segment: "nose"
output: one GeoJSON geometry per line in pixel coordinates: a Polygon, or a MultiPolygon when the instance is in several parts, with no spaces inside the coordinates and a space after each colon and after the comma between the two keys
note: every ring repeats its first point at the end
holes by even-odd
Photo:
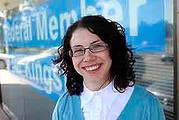
{"type": "Polygon", "coordinates": [[[84,60],[83,58],[84,62],[86,62],[91,61],[95,59],[95,57],[94,53],[93,53],[88,49],[86,49],[84,56],[84,60]]]}

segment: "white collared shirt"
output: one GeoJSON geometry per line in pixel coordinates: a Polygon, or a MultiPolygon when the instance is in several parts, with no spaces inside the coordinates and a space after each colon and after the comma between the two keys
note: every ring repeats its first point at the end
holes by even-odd
{"type": "Polygon", "coordinates": [[[84,116],[85,120],[116,120],[124,108],[128,101],[133,91],[134,87],[127,87],[124,93],[120,93],[114,88],[113,83],[112,81],[110,84],[109,84],[104,88],[98,91],[93,91],[89,90],[83,83],[84,87],[84,90],[81,95],[80,97],[81,101],[81,108],[83,111],[84,116]]]}

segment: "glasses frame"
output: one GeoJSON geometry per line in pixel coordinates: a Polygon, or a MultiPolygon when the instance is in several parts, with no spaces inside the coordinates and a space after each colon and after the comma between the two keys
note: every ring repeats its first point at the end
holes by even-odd
{"type": "Polygon", "coordinates": [[[107,45],[109,44],[103,43],[98,43],[96,44],[92,44],[88,47],[86,47],[86,48],[82,46],[83,50],[83,54],[79,55],[73,56],[73,52],[71,48],[71,50],[69,50],[69,56],[72,57],[78,57],[83,56],[86,52],[86,51],[88,48],[91,53],[96,53],[101,52],[107,50],[109,46],[107,45]],[[99,45],[97,44],[104,44],[105,48],[101,50],[97,51],[93,51],[92,47],[95,45],[99,45]]]}

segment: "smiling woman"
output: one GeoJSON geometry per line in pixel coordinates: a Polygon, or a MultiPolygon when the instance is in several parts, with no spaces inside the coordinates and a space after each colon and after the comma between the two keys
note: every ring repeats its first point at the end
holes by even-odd
{"type": "Polygon", "coordinates": [[[90,90],[95,91],[96,91],[103,88],[104,87],[109,84],[109,83],[114,76],[111,76],[110,73],[110,69],[112,62],[112,61],[109,54],[109,49],[107,46],[97,35],[90,32],[86,29],[80,28],[82,29],[79,29],[75,30],[72,36],[70,43],[72,50],[72,59],[73,65],[76,71],[82,76],[83,76],[84,82],[84,83],[90,90]]]}
{"type": "Polygon", "coordinates": [[[52,119],[55,120],[114,120],[141,120],[145,119],[150,120],[165,120],[163,110],[157,97],[139,85],[135,84],[135,76],[133,68],[135,60],[134,61],[132,50],[126,42],[126,38],[124,29],[121,25],[114,21],[108,20],[101,16],[96,16],[86,16],[82,18],[70,26],[67,31],[63,39],[63,46],[59,48],[59,59],[56,60],[55,63],[60,63],[60,67],[65,72],[61,75],[66,75],[67,79],[67,91],[58,101],[53,113],[52,119]]]}

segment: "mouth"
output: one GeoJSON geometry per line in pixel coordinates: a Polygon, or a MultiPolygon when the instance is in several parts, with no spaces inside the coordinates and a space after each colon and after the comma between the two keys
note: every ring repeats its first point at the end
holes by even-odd
{"type": "Polygon", "coordinates": [[[85,67],[83,68],[87,71],[94,71],[100,68],[101,65],[99,63],[98,65],[94,65],[85,67]]]}

